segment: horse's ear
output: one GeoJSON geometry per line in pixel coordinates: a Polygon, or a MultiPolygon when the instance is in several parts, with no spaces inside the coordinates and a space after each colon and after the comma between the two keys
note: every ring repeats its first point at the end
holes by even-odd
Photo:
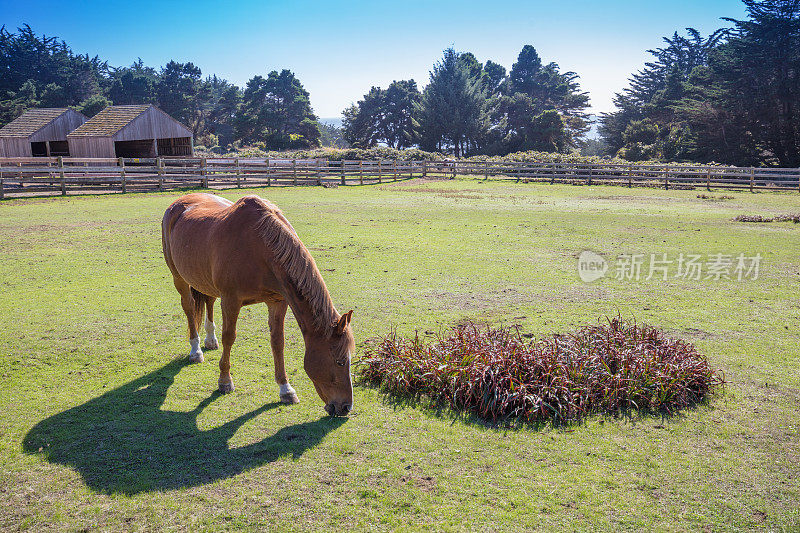
{"type": "Polygon", "coordinates": [[[351,321],[353,310],[351,310],[343,315],[342,315],[335,325],[336,332],[341,335],[344,331],[347,326],[351,321]]]}

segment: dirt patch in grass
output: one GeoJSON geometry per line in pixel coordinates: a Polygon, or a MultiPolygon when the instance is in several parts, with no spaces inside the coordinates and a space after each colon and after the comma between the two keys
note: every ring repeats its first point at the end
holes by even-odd
{"type": "Polygon", "coordinates": [[[747,215],[743,214],[735,217],[733,220],[737,222],[751,222],[755,223],[768,222],[789,222],[800,223],[800,214],[780,214],[772,217],[759,215],[747,215]]]}
{"type": "Polygon", "coordinates": [[[439,290],[434,290],[425,295],[426,298],[436,301],[440,307],[465,311],[469,311],[491,309],[500,306],[517,306],[529,300],[530,295],[523,293],[516,289],[508,287],[495,292],[467,293],[457,293],[439,290]]]}

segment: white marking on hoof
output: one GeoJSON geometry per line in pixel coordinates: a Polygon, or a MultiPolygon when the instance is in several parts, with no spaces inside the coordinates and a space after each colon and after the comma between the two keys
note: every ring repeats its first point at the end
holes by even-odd
{"type": "Polygon", "coordinates": [[[189,356],[189,361],[193,363],[202,363],[204,360],[203,353],[199,345],[199,337],[194,338],[190,340],[190,344],[191,348],[189,356]]]}
{"type": "Polygon", "coordinates": [[[225,394],[229,393],[234,391],[235,389],[232,379],[225,381],[220,380],[218,383],[218,389],[220,393],[225,394]]]}
{"type": "Polygon", "coordinates": [[[206,336],[204,342],[204,348],[208,350],[213,350],[218,349],[218,340],[215,334],[215,327],[214,323],[210,321],[206,317],[205,322],[205,326],[206,336]]]}
{"type": "Polygon", "coordinates": [[[299,403],[299,400],[294,389],[289,383],[279,384],[279,390],[280,398],[283,403],[290,404],[294,404],[299,403]]]}

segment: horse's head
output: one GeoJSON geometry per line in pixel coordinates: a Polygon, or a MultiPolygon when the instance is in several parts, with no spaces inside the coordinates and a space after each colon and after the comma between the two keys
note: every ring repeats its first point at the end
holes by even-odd
{"type": "Polygon", "coordinates": [[[352,408],[353,400],[352,381],[350,371],[350,358],[355,348],[355,344],[350,323],[352,315],[352,309],[330,326],[332,330],[329,335],[306,339],[306,350],[304,362],[304,369],[313,383],[317,392],[325,404],[325,410],[332,416],[346,416],[352,408]]]}

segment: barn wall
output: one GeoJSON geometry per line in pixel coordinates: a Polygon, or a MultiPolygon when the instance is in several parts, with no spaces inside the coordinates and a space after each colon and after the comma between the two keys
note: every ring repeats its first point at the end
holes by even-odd
{"type": "Polygon", "coordinates": [[[40,130],[31,135],[30,142],[42,142],[54,140],[58,140],[62,141],[67,139],[67,135],[87,120],[85,116],[72,110],[68,110],[40,130]]]}
{"type": "Polygon", "coordinates": [[[114,142],[108,137],[85,137],[77,136],[68,138],[69,149],[71,157],[86,157],[115,158],[114,142]]]}
{"type": "Polygon", "coordinates": [[[191,137],[193,132],[162,111],[154,107],[151,107],[136,118],[114,135],[113,139],[117,141],[126,140],[191,137]]]}
{"type": "Polygon", "coordinates": [[[32,154],[30,142],[28,138],[4,137],[2,142],[4,157],[32,157],[32,154]]]}

